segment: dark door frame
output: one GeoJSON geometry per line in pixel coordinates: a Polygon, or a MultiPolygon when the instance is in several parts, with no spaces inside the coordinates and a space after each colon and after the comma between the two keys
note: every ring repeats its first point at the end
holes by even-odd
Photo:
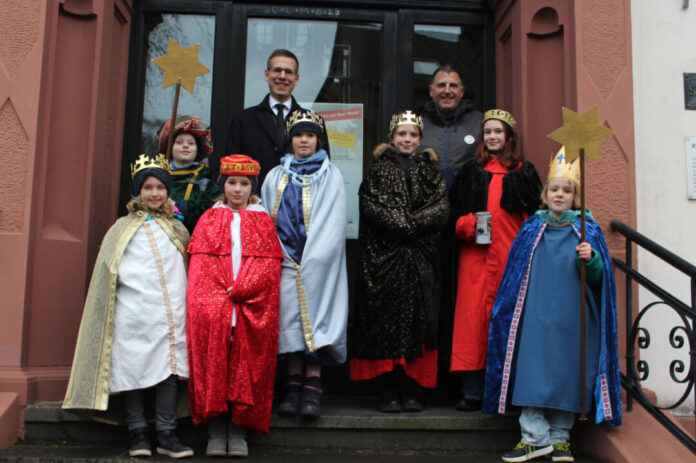
{"type": "MultiPolygon", "coordinates": [[[[129,164],[139,153],[143,112],[145,67],[145,15],[152,12],[191,14],[208,14],[216,16],[215,40],[211,118],[214,147],[225,146],[227,132],[233,112],[243,108],[246,52],[247,18],[260,17],[287,19],[336,20],[379,22],[383,28],[381,75],[381,115],[391,114],[412,107],[413,65],[413,28],[415,22],[442,25],[474,25],[483,27],[483,110],[494,106],[495,98],[494,43],[492,14],[486,0],[442,0],[422,2],[423,9],[416,2],[405,0],[354,0],[350,2],[339,0],[319,2],[315,0],[287,1],[281,6],[270,2],[236,2],[220,0],[144,0],[135,2],[129,51],[128,94],[125,111],[123,154],[121,182],[121,211],[129,198],[130,184],[129,164]]],[[[380,134],[388,131],[388,118],[383,116],[378,128],[380,134]]],[[[211,166],[215,176],[218,166],[211,166]]]]}

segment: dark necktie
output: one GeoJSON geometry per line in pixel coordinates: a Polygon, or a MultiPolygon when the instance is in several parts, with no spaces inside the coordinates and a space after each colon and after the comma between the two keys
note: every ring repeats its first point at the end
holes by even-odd
{"type": "Polygon", "coordinates": [[[283,148],[282,144],[283,145],[285,137],[285,123],[284,112],[285,106],[281,103],[277,103],[274,107],[276,110],[276,123],[277,139],[281,149],[283,148]]]}

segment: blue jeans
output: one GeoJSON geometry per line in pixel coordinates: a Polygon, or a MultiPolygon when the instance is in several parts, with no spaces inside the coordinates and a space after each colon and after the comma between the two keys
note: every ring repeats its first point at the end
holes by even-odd
{"type": "MultiPolygon", "coordinates": [[[[172,430],[176,429],[176,406],[177,384],[177,377],[171,374],[167,379],[154,386],[155,390],[155,404],[156,426],[157,431],[172,430]]],[[[140,428],[147,427],[148,425],[145,415],[145,393],[147,389],[137,389],[124,392],[124,399],[127,415],[127,424],[129,430],[140,428]]]]}
{"type": "Polygon", "coordinates": [[[519,419],[523,443],[534,446],[547,446],[556,443],[569,441],[569,437],[570,431],[574,423],[575,415],[573,412],[542,408],[532,407],[524,407],[519,419]]]}

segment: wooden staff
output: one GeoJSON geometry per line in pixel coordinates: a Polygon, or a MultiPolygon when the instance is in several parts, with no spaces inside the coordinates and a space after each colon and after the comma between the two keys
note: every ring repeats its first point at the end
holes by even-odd
{"type": "MultiPolygon", "coordinates": [[[[581,260],[580,270],[581,282],[581,304],[580,308],[581,312],[581,408],[580,421],[586,421],[587,419],[585,412],[586,396],[585,381],[586,383],[586,313],[585,309],[586,305],[586,261],[581,260]]],[[[585,152],[584,148],[580,148],[579,152],[580,162],[580,185],[581,207],[581,235],[580,239],[581,243],[586,241],[585,184],[585,178],[584,174],[585,168],[585,152]]]]}
{"type": "Polygon", "coordinates": [[[181,86],[182,78],[178,76],[175,90],[175,94],[171,117],[170,122],[170,128],[168,136],[168,141],[166,153],[166,159],[169,160],[171,159],[171,155],[173,144],[173,136],[175,127],[175,123],[181,86]]]}

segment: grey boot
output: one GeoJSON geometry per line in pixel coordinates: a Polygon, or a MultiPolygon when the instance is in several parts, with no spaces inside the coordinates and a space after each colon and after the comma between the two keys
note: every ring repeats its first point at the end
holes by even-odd
{"type": "Polygon", "coordinates": [[[227,435],[227,456],[234,457],[248,457],[248,448],[246,440],[247,429],[233,424],[231,418],[230,419],[227,435]]]}
{"type": "Polygon", "coordinates": [[[227,414],[222,414],[213,418],[208,421],[208,440],[206,450],[206,456],[211,457],[222,457],[227,456],[227,414]]]}

